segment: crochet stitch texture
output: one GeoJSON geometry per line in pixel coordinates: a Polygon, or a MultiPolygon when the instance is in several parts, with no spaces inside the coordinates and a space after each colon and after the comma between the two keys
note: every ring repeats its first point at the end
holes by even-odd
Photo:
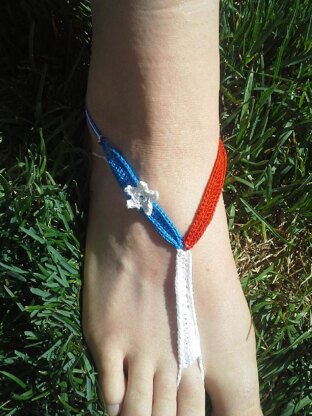
{"type": "Polygon", "coordinates": [[[183,369],[189,367],[197,360],[202,377],[204,377],[204,372],[201,354],[200,339],[197,323],[192,284],[192,260],[191,249],[198,241],[204,233],[212,219],[221,193],[225,177],[227,160],[226,153],[221,137],[219,140],[218,153],[208,182],[192,223],[183,238],[174,224],[157,202],[159,195],[157,191],[150,190],[144,181],[140,181],[132,167],[122,154],[111,144],[108,138],[104,137],[86,107],[85,111],[88,124],[101,146],[104,153],[104,157],[110,167],[112,172],[123,191],[126,198],[126,204],[128,208],[136,208],[149,220],[160,235],[169,243],[176,248],[175,291],[176,297],[177,327],[178,372],[177,383],[179,387],[183,369]]]}

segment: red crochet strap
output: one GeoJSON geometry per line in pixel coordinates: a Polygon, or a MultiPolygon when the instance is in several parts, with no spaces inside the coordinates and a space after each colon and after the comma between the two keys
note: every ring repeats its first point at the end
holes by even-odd
{"type": "Polygon", "coordinates": [[[211,221],[216,208],[217,203],[221,194],[226,172],[227,158],[226,150],[220,137],[219,141],[218,152],[210,177],[199,206],[191,225],[183,238],[185,248],[190,249],[194,246],[203,234],[211,221]]]}

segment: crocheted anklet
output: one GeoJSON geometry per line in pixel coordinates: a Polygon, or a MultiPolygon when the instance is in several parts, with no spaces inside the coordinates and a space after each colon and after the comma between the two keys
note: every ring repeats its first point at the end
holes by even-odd
{"type": "Polygon", "coordinates": [[[223,143],[220,137],[217,156],[208,182],[192,223],[183,237],[166,213],[158,204],[159,192],[150,189],[146,183],[138,178],[134,170],[125,158],[100,131],[87,108],[85,111],[88,124],[102,148],[104,156],[126,197],[126,204],[129,209],[136,208],[149,220],[160,235],[170,244],[176,248],[175,287],[177,319],[177,334],[178,368],[177,386],[180,384],[183,369],[190,367],[197,359],[202,377],[204,378],[204,372],[201,353],[200,340],[195,310],[192,283],[192,260],[191,249],[201,237],[211,221],[222,190],[225,177],[227,157],[223,143]]]}

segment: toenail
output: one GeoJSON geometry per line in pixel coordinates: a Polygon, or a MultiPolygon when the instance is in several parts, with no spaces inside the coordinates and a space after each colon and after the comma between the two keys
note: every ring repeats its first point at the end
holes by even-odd
{"type": "Polygon", "coordinates": [[[111,404],[113,405],[108,405],[106,406],[108,414],[110,415],[108,416],[117,416],[119,414],[120,406],[119,404],[111,404]]]}

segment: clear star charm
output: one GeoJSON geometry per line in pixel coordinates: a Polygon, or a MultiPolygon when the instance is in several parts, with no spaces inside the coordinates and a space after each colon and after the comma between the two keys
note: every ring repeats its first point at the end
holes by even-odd
{"type": "Polygon", "coordinates": [[[153,209],[153,202],[158,200],[159,196],[158,192],[149,189],[147,184],[143,181],[140,181],[136,187],[129,185],[124,188],[125,193],[131,197],[131,198],[127,200],[127,208],[134,208],[138,209],[142,208],[146,214],[146,215],[151,216],[153,209]]]}

